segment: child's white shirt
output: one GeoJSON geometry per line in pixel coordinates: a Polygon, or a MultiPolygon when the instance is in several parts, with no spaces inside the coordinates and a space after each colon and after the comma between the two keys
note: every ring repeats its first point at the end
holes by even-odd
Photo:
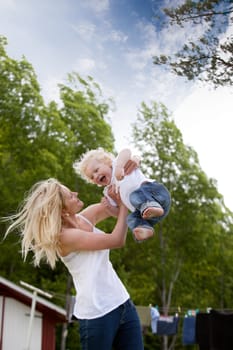
{"type": "Polygon", "coordinates": [[[120,181],[117,180],[114,175],[115,173],[116,160],[114,160],[112,164],[112,176],[111,183],[107,186],[105,187],[103,192],[110,202],[111,205],[116,206],[117,206],[116,202],[111,198],[109,197],[107,193],[109,188],[109,186],[114,185],[118,188],[121,198],[122,201],[125,205],[131,212],[135,211],[135,209],[132,205],[129,198],[131,193],[139,188],[143,182],[151,182],[155,180],[148,179],[144,174],[143,174],[139,168],[137,168],[132,172],[128,175],[127,175],[120,181]]]}

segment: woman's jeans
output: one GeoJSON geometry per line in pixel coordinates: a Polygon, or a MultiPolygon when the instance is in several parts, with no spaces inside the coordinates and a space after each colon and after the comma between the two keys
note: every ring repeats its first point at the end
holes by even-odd
{"type": "Polygon", "coordinates": [[[130,194],[130,201],[136,210],[127,216],[127,223],[130,229],[133,231],[133,229],[139,226],[144,227],[153,228],[153,226],[164,218],[168,213],[170,209],[171,201],[170,193],[164,185],[155,181],[153,182],[146,182],[141,185],[139,189],[136,190],[130,194]],[[164,213],[162,216],[149,219],[143,219],[142,216],[143,211],[149,207],[163,207],[164,213]]]}
{"type": "Polygon", "coordinates": [[[142,350],[144,349],[142,337],[142,331],[138,315],[135,307],[132,301],[129,298],[126,302],[107,314],[101,317],[93,319],[83,319],[79,320],[80,328],[80,335],[82,350],[142,350]]]}

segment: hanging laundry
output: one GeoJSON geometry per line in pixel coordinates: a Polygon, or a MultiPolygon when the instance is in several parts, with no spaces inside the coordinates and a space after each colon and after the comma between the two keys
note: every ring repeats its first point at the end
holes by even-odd
{"type": "Polygon", "coordinates": [[[232,350],[233,348],[233,312],[225,312],[221,311],[211,310],[210,313],[210,337],[211,349],[220,350],[232,350]]]}
{"type": "Polygon", "coordinates": [[[157,322],[157,334],[160,335],[172,335],[177,334],[178,329],[179,317],[177,316],[160,316],[157,322]]]}
{"type": "Polygon", "coordinates": [[[197,315],[196,324],[196,339],[200,350],[233,350],[233,312],[226,312],[214,310],[210,310],[210,313],[201,313],[197,315]]]}
{"type": "Polygon", "coordinates": [[[197,314],[196,319],[196,341],[199,346],[199,350],[211,350],[210,345],[210,315],[209,313],[205,313],[201,312],[197,314]]]}
{"type": "Polygon", "coordinates": [[[136,309],[139,316],[140,322],[143,328],[144,327],[150,327],[151,323],[151,317],[150,310],[149,306],[144,306],[136,305],[136,309]]]}
{"type": "Polygon", "coordinates": [[[155,307],[150,307],[151,319],[151,325],[152,333],[157,333],[157,323],[160,316],[160,314],[157,308],[155,307]]]}
{"type": "Polygon", "coordinates": [[[196,316],[185,316],[183,322],[182,339],[183,345],[192,345],[196,344],[196,316]]]}

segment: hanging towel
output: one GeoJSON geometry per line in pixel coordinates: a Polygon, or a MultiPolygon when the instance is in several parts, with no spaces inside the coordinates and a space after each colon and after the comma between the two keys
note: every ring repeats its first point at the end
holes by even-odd
{"type": "Polygon", "coordinates": [[[177,334],[178,328],[179,317],[175,316],[160,316],[157,322],[157,334],[160,335],[172,335],[177,334]]]}
{"type": "Polygon", "coordinates": [[[153,307],[150,307],[151,319],[151,325],[152,333],[157,333],[157,322],[160,316],[160,314],[157,308],[153,307]]]}
{"type": "Polygon", "coordinates": [[[187,316],[184,318],[183,325],[183,330],[182,337],[183,345],[191,345],[196,344],[196,316],[187,316]]]}

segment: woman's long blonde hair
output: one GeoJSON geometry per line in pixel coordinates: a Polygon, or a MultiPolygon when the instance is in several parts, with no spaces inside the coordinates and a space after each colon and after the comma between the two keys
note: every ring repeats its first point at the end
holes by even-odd
{"type": "Polygon", "coordinates": [[[62,191],[61,192],[62,186],[58,180],[51,178],[50,179],[38,182],[30,190],[24,200],[18,212],[6,219],[14,220],[13,222],[8,228],[5,235],[6,236],[12,231],[16,229],[20,232],[22,240],[21,242],[22,248],[22,255],[25,261],[29,251],[32,251],[34,255],[34,265],[37,267],[44,258],[53,269],[59,256],[59,237],[62,227],[62,219],[61,215],[63,206],[62,191]]]}

